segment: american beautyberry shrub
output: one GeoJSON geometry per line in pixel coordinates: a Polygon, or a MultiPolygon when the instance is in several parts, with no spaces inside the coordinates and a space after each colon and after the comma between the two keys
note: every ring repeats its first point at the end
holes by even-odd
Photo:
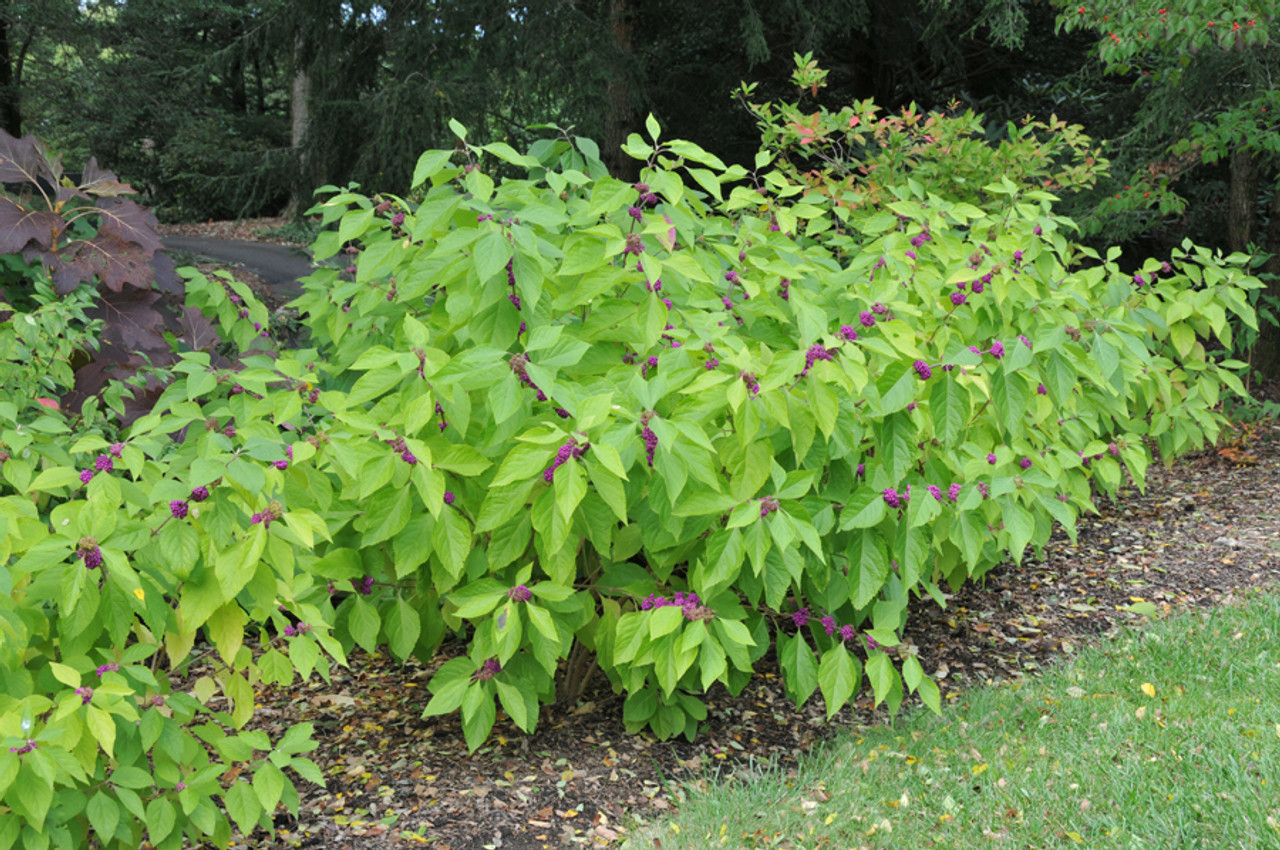
{"type": "MultiPolygon", "coordinates": [[[[1151,438],[1168,458],[1216,436],[1220,392],[1240,390],[1233,372],[1177,327],[1231,341],[1218,312],[1253,321],[1244,293],[1256,284],[1236,262],[1187,249],[1147,287],[1074,243],[1036,168],[999,174],[943,197],[904,177],[861,201],[795,174],[767,148],[751,170],[728,166],[685,140],[662,140],[655,122],[624,147],[644,162],[638,184],[608,177],[583,140],[547,142],[526,155],[501,145],[469,146],[423,154],[399,224],[357,191],[339,192],[317,208],[332,230],[316,246],[317,256],[349,256],[357,271],[318,270],[298,303],[316,345],[318,400],[303,413],[325,436],[311,464],[331,539],[314,539],[310,588],[344,646],[389,643],[394,654],[429,653],[447,632],[469,647],[435,673],[427,715],[460,712],[468,743],[478,747],[502,710],[525,730],[536,724],[538,703],[575,698],[590,656],[625,699],[628,726],[693,735],[704,712],[699,695],[718,681],[736,693],[772,644],[798,703],[820,690],[833,714],[868,681],[876,700],[895,706],[911,691],[936,708],[938,692],[900,641],[911,600],[941,592],[1046,542],[1055,521],[1070,531],[1097,491],[1115,494],[1126,472],[1141,485],[1151,438]],[[327,594],[325,583],[390,572],[369,594],[327,594]],[[495,180],[485,172],[493,157],[527,171],[527,178],[495,180]]],[[[945,150],[912,150],[924,172],[945,150]]],[[[1004,170],[1019,146],[986,160],[1004,170]]]]}
{"type": "Polygon", "coordinates": [[[324,781],[305,753],[316,746],[305,723],[272,742],[265,733],[242,731],[254,712],[255,689],[328,670],[328,658],[344,658],[320,610],[299,599],[293,588],[308,589],[311,574],[302,571],[313,537],[328,535],[324,521],[292,497],[314,451],[305,441],[295,444],[293,459],[283,471],[274,463],[289,456],[273,411],[288,412],[294,380],[308,377],[300,363],[264,359],[234,376],[212,367],[208,353],[192,352],[176,357],[175,380],[152,412],[123,432],[85,406],[74,419],[54,403],[22,403],[0,390],[0,630],[0,806],[0,846],[103,848],[226,846],[235,833],[271,828],[277,806],[298,811],[294,776],[324,781]],[[286,635],[292,619],[317,625],[303,635],[286,635]],[[251,522],[251,514],[265,510],[278,518],[269,527],[251,522]],[[202,676],[187,675],[197,661],[209,671],[202,676]]]}

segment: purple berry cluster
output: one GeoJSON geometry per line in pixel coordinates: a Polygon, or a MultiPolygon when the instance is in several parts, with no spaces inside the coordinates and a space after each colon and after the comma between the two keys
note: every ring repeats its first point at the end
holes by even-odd
{"type": "Polygon", "coordinates": [[[585,442],[579,445],[576,439],[571,437],[569,441],[564,444],[558,449],[557,454],[552,464],[543,473],[544,480],[549,484],[553,483],[556,469],[571,458],[581,458],[590,447],[590,442],[585,442]]]}
{"type": "Polygon", "coordinates": [[[352,588],[361,595],[370,595],[376,582],[373,576],[365,576],[358,579],[353,578],[350,581],[352,588]]]}
{"type": "Polygon", "coordinates": [[[491,680],[503,669],[496,658],[490,658],[485,660],[473,676],[473,680],[478,682],[491,680]]]}
{"type": "Polygon", "coordinates": [[[108,662],[96,668],[95,673],[100,677],[109,672],[119,672],[119,665],[114,662],[108,662]]]}
{"type": "Polygon", "coordinates": [[[93,689],[87,686],[83,686],[75,689],[74,693],[82,699],[82,705],[86,705],[91,701],[93,693],[93,689]]]}
{"type": "Polygon", "coordinates": [[[187,500],[172,500],[169,504],[171,515],[174,519],[182,520],[188,516],[189,510],[189,506],[187,500]]]}
{"type": "Polygon", "coordinates": [[[515,293],[516,281],[513,266],[513,259],[507,261],[505,269],[506,269],[508,284],[511,289],[508,298],[518,311],[521,310],[521,301],[519,295],[515,293]]]}
{"type": "Polygon", "coordinates": [[[913,368],[921,380],[929,380],[932,376],[932,371],[930,366],[925,361],[917,359],[913,364],[913,368]]]}
{"type": "Polygon", "coordinates": [[[752,395],[759,395],[759,384],[754,374],[750,372],[742,371],[739,376],[752,395]]]}
{"type": "Polygon", "coordinates": [[[714,611],[703,604],[697,593],[677,591],[670,600],[663,595],[651,594],[640,602],[640,610],[652,610],[665,607],[676,607],[680,608],[686,620],[690,621],[711,619],[715,616],[714,611]]]}
{"type": "MultiPolygon", "coordinates": [[[[850,624],[839,625],[833,616],[828,615],[820,618],[820,622],[826,635],[830,637],[838,635],[841,642],[853,641],[857,634],[856,628],[850,624]]],[[[811,622],[813,616],[807,607],[802,607],[791,614],[792,623],[798,628],[802,628],[811,622]]],[[[875,649],[880,645],[867,635],[866,640],[868,650],[875,649]]]]}
{"type": "Polygon", "coordinates": [[[251,516],[251,525],[261,523],[265,529],[269,529],[270,523],[282,517],[284,512],[283,506],[278,500],[271,500],[265,510],[261,512],[255,513],[251,516]]]}
{"type": "Polygon", "coordinates": [[[77,543],[75,557],[82,560],[86,568],[92,570],[99,568],[104,560],[97,541],[94,537],[84,536],[77,543]]]}
{"type": "Polygon", "coordinates": [[[856,330],[852,325],[844,324],[839,329],[838,334],[843,340],[849,342],[855,341],[859,338],[856,330]]]}
{"type": "Polygon", "coordinates": [[[815,362],[822,361],[832,361],[835,353],[833,349],[829,349],[820,344],[814,344],[807,350],[805,358],[805,366],[797,377],[803,377],[808,374],[815,362]]]}
{"type": "Polygon", "coordinates": [[[782,278],[780,282],[779,295],[782,300],[789,301],[789,290],[791,283],[790,279],[782,278]]]}
{"type": "Polygon", "coordinates": [[[509,589],[507,593],[508,599],[514,602],[518,602],[522,603],[527,602],[532,598],[532,593],[529,587],[523,584],[520,584],[509,589]]]}
{"type": "Polygon", "coordinates": [[[10,747],[9,752],[20,755],[25,754],[38,749],[37,742],[33,739],[27,739],[24,745],[17,747],[10,747]]]}
{"type": "Polygon", "coordinates": [[[402,461],[412,466],[418,464],[418,459],[408,447],[404,439],[399,437],[383,441],[394,450],[400,454],[402,461]]]}
{"type": "Polygon", "coordinates": [[[765,518],[770,514],[779,510],[780,506],[779,499],[775,496],[765,496],[760,499],[760,517],[765,518]]]}
{"type": "Polygon", "coordinates": [[[639,194],[638,205],[642,207],[656,205],[658,201],[657,195],[652,192],[649,185],[641,182],[636,182],[633,187],[639,194]]]}
{"type": "Polygon", "coordinates": [[[312,630],[312,626],[304,622],[300,622],[295,625],[288,625],[284,627],[283,634],[289,637],[296,636],[300,636],[312,630]]]}
{"type": "Polygon", "coordinates": [[[535,390],[537,401],[544,402],[548,400],[546,394],[528,377],[527,368],[530,361],[526,353],[518,353],[509,358],[509,366],[521,385],[535,390]]]}
{"type": "Polygon", "coordinates": [[[900,494],[894,487],[886,488],[883,492],[883,499],[889,507],[895,509],[906,506],[909,502],[911,488],[908,484],[904,491],[900,494]]]}
{"type": "Polygon", "coordinates": [[[654,460],[655,450],[658,443],[658,438],[656,434],[649,426],[649,422],[656,416],[656,412],[650,410],[642,412],[641,419],[642,429],[641,436],[645,446],[647,465],[652,468],[654,464],[654,460]]]}

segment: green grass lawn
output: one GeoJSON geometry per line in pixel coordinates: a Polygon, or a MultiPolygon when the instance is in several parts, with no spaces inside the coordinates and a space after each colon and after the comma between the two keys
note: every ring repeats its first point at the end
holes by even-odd
{"type": "Polygon", "coordinates": [[[1095,647],[1035,680],[973,689],[945,706],[942,719],[917,709],[890,726],[867,728],[843,737],[807,759],[797,771],[764,770],[749,778],[710,779],[704,790],[688,788],[678,816],[636,832],[630,847],[909,848],[1213,848],[1280,848],[1280,595],[1270,592],[1221,609],[1184,613],[1095,647]]]}

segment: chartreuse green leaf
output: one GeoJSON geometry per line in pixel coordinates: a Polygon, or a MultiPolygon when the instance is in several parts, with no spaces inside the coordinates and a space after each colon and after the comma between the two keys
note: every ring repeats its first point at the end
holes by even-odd
{"type": "Polygon", "coordinates": [[[463,732],[469,751],[474,752],[486,739],[496,719],[496,709],[493,697],[486,688],[476,685],[468,688],[464,696],[461,709],[463,732]]]}
{"type": "Polygon", "coordinates": [[[97,838],[101,843],[106,844],[114,839],[116,828],[120,821],[121,814],[119,804],[104,791],[99,791],[90,799],[86,808],[86,814],[97,838]]]}
{"type": "Polygon", "coordinates": [[[417,643],[421,633],[421,624],[418,612],[403,599],[397,597],[391,604],[386,613],[384,626],[390,651],[401,661],[410,655],[417,643]]]}
{"type": "Polygon", "coordinates": [[[248,835],[254,830],[262,813],[262,806],[250,783],[243,781],[234,781],[223,795],[226,810],[242,834],[248,835]]]}
{"type": "Polygon", "coordinates": [[[462,704],[473,675],[478,666],[467,657],[459,657],[446,662],[440,667],[432,678],[429,686],[433,696],[424,710],[423,717],[447,714],[457,710],[462,704]]]}
{"type": "Polygon", "coordinates": [[[779,635],[777,639],[780,663],[790,695],[798,707],[803,706],[818,687],[818,675],[820,666],[813,652],[804,639],[803,632],[799,632],[793,637],[779,635]]]}
{"type": "Polygon", "coordinates": [[[832,647],[824,653],[818,665],[817,679],[826,705],[828,719],[834,716],[857,690],[860,680],[859,664],[841,643],[832,647]]]}

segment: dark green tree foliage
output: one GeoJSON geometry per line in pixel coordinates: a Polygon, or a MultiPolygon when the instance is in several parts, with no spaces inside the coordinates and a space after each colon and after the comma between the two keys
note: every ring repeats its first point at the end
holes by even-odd
{"type": "Polygon", "coordinates": [[[294,181],[294,159],[289,150],[285,69],[269,39],[272,22],[284,5],[234,1],[209,3],[186,0],[133,0],[127,3],[100,3],[86,8],[86,18],[101,49],[89,63],[88,97],[84,99],[88,148],[120,165],[125,177],[145,185],[164,214],[198,217],[228,217],[284,205],[294,181]]]}
{"type": "Polygon", "coordinates": [[[23,127],[33,102],[53,96],[59,90],[71,47],[76,39],[77,4],[71,0],[4,0],[0,5],[0,128],[14,136],[19,136],[30,127],[23,127]]]}
{"type": "MultiPolygon", "coordinates": [[[[1098,205],[1086,226],[1115,233],[1117,224],[1136,230],[1167,230],[1174,238],[1189,234],[1233,251],[1253,251],[1260,245],[1270,257],[1266,272],[1280,275],[1280,141],[1275,128],[1280,102],[1272,83],[1280,56],[1271,36],[1279,3],[1226,4],[1195,0],[1179,0],[1158,7],[1117,2],[1059,3],[1061,29],[1090,32],[1096,39],[1096,55],[1107,72],[1132,81],[1135,104],[1131,123],[1113,152],[1113,162],[1132,177],[1109,199],[1098,205]],[[1266,233],[1261,230],[1260,197],[1270,203],[1266,233]],[[1186,215],[1170,218],[1170,211],[1186,215]]],[[[1273,285],[1263,297],[1259,312],[1265,319],[1252,363],[1265,374],[1280,374],[1280,342],[1276,330],[1280,292],[1273,285]]]]}
{"type": "Polygon", "coordinates": [[[424,144],[448,143],[447,119],[454,117],[490,137],[525,146],[534,136],[528,125],[551,122],[594,134],[604,128],[609,39],[600,21],[579,4],[542,1],[515,5],[505,2],[424,2],[404,0],[379,4],[309,3],[303,59],[313,76],[310,150],[320,161],[319,173],[327,183],[353,180],[371,188],[404,185],[411,175],[417,152],[424,144]]]}

